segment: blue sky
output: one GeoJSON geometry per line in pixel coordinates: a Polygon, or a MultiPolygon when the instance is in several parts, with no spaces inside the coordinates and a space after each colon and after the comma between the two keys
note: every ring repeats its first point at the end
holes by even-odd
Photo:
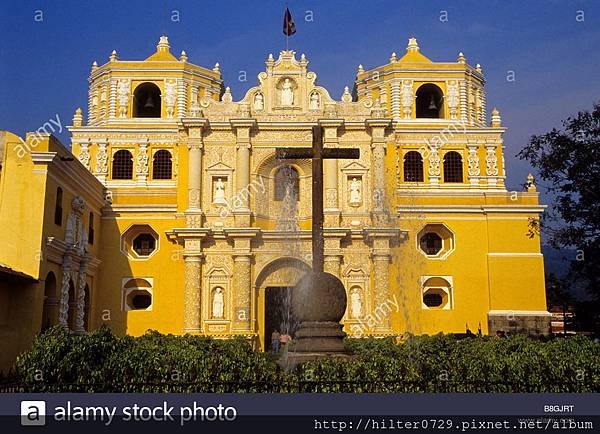
{"type": "MultiPolygon", "coordinates": [[[[530,168],[514,156],[531,135],[560,125],[560,120],[600,100],[600,1],[439,1],[345,0],[312,1],[290,0],[289,5],[297,25],[297,34],[290,39],[290,48],[307,55],[310,69],[317,73],[319,83],[327,88],[334,98],[339,98],[346,84],[351,87],[358,63],[368,68],[386,63],[392,52],[403,53],[409,36],[417,37],[423,54],[436,61],[454,61],[460,50],[471,64],[481,63],[486,77],[488,112],[494,105],[500,109],[504,125],[510,129],[505,136],[509,188],[519,188],[530,168]],[[514,71],[515,81],[507,81],[508,71],[514,71]]],[[[160,1],[156,0],[98,1],[2,1],[3,35],[0,41],[0,127],[22,135],[59,114],[63,124],[70,124],[75,107],[87,108],[87,76],[92,62],[104,63],[114,48],[122,59],[143,59],[153,52],[160,34],[168,34],[174,55],[185,49],[191,62],[208,67],[220,62],[226,86],[230,86],[235,99],[241,98],[248,87],[254,85],[269,53],[277,54],[286,44],[282,33],[283,1],[160,1]],[[246,71],[247,82],[239,82],[240,71],[246,71]],[[170,20],[179,13],[179,22],[170,20]]],[[[68,131],[58,135],[68,145],[68,131]]]]}

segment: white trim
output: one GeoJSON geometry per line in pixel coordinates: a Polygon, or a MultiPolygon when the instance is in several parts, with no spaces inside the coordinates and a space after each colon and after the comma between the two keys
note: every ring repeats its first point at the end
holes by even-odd
{"type": "Polygon", "coordinates": [[[529,316],[533,315],[538,316],[550,317],[553,315],[547,311],[539,311],[517,310],[488,310],[488,316],[529,316]]]}
{"type": "Polygon", "coordinates": [[[490,252],[489,251],[488,256],[497,257],[543,257],[542,253],[523,252],[517,253],[519,252],[490,252]]]}
{"type": "Polygon", "coordinates": [[[543,212],[547,205],[497,205],[493,206],[485,205],[430,205],[408,206],[398,205],[396,208],[398,214],[407,213],[490,213],[522,213],[537,214],[543,212]]]}

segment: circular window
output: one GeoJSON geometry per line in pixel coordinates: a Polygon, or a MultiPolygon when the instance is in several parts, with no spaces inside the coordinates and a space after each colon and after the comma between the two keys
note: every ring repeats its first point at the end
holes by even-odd
{"type": "Polygon", "coordinates": [[[440,293],[432,292],[428,292],[423,295],[423,303],[428,307],[440,307],[443,303],[443,297],[440,293]]]}
{"type": "Polygon", "coordinates": [[[148,256],[155,250],[156,246],[156,241],[152,234],[144,233],[137,236],[133,241],[133,250],[140,256],[148,256]]]}
{"type": "Polygon", "coordinates": [[[428,232],[421,237],[420,242],[420,248],[428,255],[437,255],[442,249],[442,245],[443,245],[441,236],[436,233],[432,232],[428,232]]]}

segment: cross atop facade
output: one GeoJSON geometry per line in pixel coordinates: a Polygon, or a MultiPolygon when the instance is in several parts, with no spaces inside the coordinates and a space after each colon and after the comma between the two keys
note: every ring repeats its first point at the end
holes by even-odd
{"type": "Polygon", "coordinates": [[[324,148],[323,144],[322,127],[318,126],[313,126],[313,139],[312,148],[300,148],[296,147],[288,148],[276,148],[276,159],[301,159],[312,158],[312,238],[313,272],[324,272],[324,249],[323,226],[324,217],[323,210],[323,159],[358,159],[360,156],[360,150],[356,148],[324,148]]]}

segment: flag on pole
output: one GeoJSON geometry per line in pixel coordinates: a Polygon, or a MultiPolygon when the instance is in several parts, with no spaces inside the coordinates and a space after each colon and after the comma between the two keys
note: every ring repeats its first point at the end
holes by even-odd
{"type": "Polygon", "coordinates": [[[296,26],[288,7],[286,7],[283,24],[283,33],[288,37],[296,33],[296,26]]]}

